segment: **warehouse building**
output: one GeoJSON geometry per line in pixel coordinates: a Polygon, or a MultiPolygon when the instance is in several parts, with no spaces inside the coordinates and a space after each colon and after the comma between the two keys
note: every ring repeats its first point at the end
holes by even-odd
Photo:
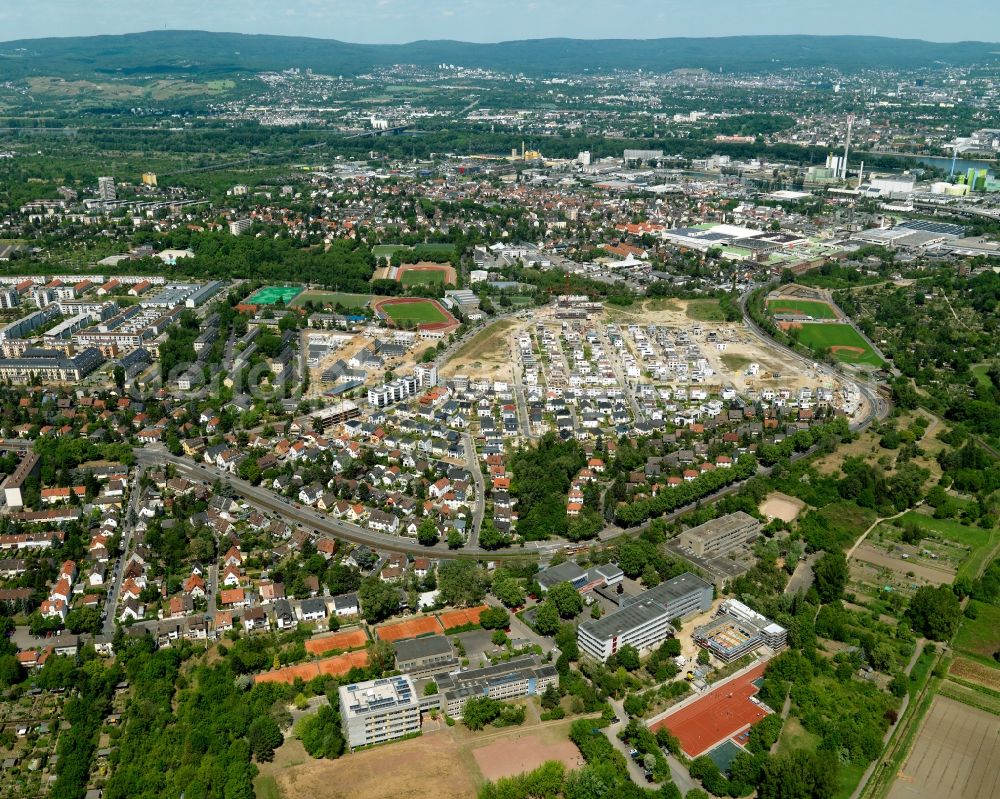
{"type": "Polygon", "coordinates": [[[710,557],[723,555],[757,538],[760,534],[761,528],[760,521],[742,511],[737,512],[706,522],[683,532],[680,537],[680,546],[700,557],[710,557]]]}
{"type": "Polygon", "coordinates": [[[690,573],[684,573],[623,601],[619,610],[595,620],[587,620],[578,627],[578,645],[583,652],[602,661],[614,654],[624,645],[630,645],[641,651],[652,649],[673,635],[672,619],[681,618],[707,610],[712,605],[713,585],[690,573]]]}
{"type": "Polygon", "coordinates": [[[351,749],[386,742],[420,732],[420,710],[412,679],[403,675],[339,687],[339,702],[342,721],[348,745],[351,749]]]}

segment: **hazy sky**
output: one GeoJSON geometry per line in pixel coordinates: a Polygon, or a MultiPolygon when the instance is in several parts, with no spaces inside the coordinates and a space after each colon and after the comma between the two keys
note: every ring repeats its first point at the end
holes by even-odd
{"type": "Polygon", "coordinates": [[[403,42],[421,39],[453,39],[483,42],[554,36],[636,38],[754,34],[872,34],[943,41],[1000,40],[1000,2],[993,0],[839,0],[526,0],[517,3],[498,0],[0,0],[0,41],[24,38],[120,33],[168,28],[301,35],[358,42],[403,42]]]}

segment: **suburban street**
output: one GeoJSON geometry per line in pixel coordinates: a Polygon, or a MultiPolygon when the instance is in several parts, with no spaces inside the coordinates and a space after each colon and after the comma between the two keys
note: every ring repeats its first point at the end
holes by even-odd
{"type": "Polygon", "coordinates": [[[139,493],[139,469],[135,468],[133,472],[130,483],[129,492],[129,499],[123,517],[119,551],[115,557],[111,583],[104,608],[104,619],[102,627],[103,634],[107,636],[113,635],[115,630],[117,605],[123,583],[126,559],[131,543],[136,515],[139,493]]]}

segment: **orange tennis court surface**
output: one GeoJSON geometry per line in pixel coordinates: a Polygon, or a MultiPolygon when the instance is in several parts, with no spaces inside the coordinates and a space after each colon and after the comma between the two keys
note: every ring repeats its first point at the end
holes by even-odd
{"type": "Polygon", "coordinates": [[[343,654],[320,660],[293,665],[256,675],[255,682],[280,682],[288,684],[293,684],[296,678],[300,678],[307,682],[320,675],[339,676],[346,674],[354,667],[363,667],[368,665],[368,652],[363,650],[343,654]]]}
{"type": "Polygon", "coordinates": [[[418,637],[429,634],[442,634],[443,630],[437,619],[432,616],[426,616],[384,626],[377,629],[376,633],[379,639],[385,641],[394,641],[418,637]]]}
{"type": "Polygon", "coordinates": [[[697,757],[720,742],[732,737],[748,726],[765,717],[767,713],[759,706],[749,701],[749,697],[756,694],[758,689],[752,683],[762,675],[766,667],[765,663],[714,690],[682,709],[651,726],[652,731],[665,727],[679,739],[682,749],[691,758],[697,757]]]}
{"type": "Polygon", "coordinates": [[[332,635],[307,640],[304,645],[307,652],[311,654],[321,654],[335,650],[347,651],[364,647],[367,643],[368,639],[364,631],[359,629],[350,631],[338,632],[332,635]]]}
{"type": "Polygon", "coordinates": [[[475,624],[479,622],[480,615],[489,607],[486,604],[472,608],[453,610],[440,614],[440,620],[445,630],[469,624],[475,624]]]}

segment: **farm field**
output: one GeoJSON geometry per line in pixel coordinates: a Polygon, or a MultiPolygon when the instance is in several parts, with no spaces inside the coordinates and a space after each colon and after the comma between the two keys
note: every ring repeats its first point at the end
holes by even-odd
{"type": "Polygon", "coordinates": [[[837,318],[833,308],[826,303],[812,300],[786,299],[769,299],[766,306],[770,312],[775,314],[786,313],[802,313],[816,319],[833,319],[837,318]]]}
{"type": "Polygon", "coordinates": [[[969,600],[977,615],[976,619],[964,618],[953,642],[955,650],[975,657],[984,659],[988,662],[995,663],[992,659],[994,654],[1000,650],[1000,607],[976,601],[969,600]]]}
{"type": "Polygon", "coordinates": [[[883,363],[856,331],[849,324],[831,323],[805,323],[797,326],[799,333],[799,341],[809,347],[818,350],[829,349],[838,361],[848,363],[882,367],[883,363]]]}
{"type": "Polygon", "coordinates": [[[369,303],[379,298],[366,294],[310,290],[305,290],[298,295],[289,303],[293,307],[297,307],[311,301],[315,304],[340,305],[346,308],[355,308],[359,309],[367,307],[369,303]]]}
{"type": "Polygon", "coordinates": [[[1000,792],[1000,719],[989,713],[937,695],[910,752],[888,794],[888,799],[938,799],[942,797],[961,797],[965,799],[990,799],[1000,792]]]}
{"type": "Polygon", "coordinates": [[[981,686],[994,692],[996,699],[1000,700],[1000,670],[993,661],[988,661],[989,665],[975,660],[971,660],[964,657],[959,657],[954,659],[949,669],[949,676],[955,679],[962,680],[981,686]]]}

